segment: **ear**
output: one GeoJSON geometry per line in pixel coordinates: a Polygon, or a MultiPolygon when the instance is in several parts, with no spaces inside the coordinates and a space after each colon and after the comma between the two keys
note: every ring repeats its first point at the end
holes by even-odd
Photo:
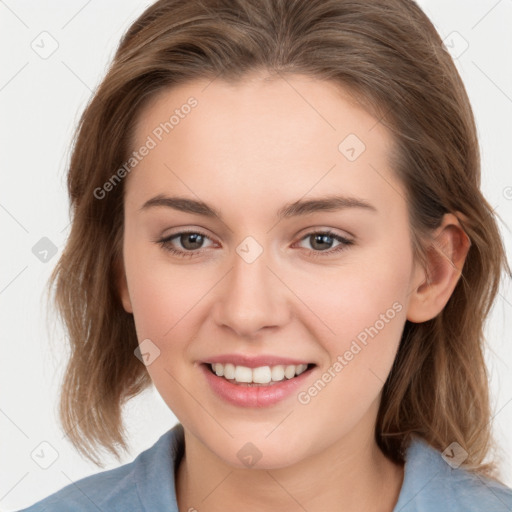
{"type": "Polygon", "coordinates": [[[122,256],[118,261],[116,267],[116,287],[124,309],[128,313],[133,313],[133,310],[129,293],[124,264],[122,256]]]}
{"type": "MultiPolygon", "coordinates": [[[[427,269],[420,268],[418,262],[416,265],[411,296],[408,304],[407,319],[414,323],[421,323],[431,319],[438,315],[445,306],[451,296],[462,273],[462,269],[471,244],[469,237],[462,228],[455,214],[447,213],[443,218],[442,223],[433,234],[433,238],[427,251],[427,269]]],[[[458,212],[456,213],[462,217],[464,216],[458,212]]]]}

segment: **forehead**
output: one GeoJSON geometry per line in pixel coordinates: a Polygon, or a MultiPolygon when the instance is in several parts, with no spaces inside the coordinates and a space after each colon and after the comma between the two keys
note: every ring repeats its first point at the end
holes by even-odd
{"type": "Polygon", "coordinates": [[[152,147],[129,176],[127,196],[136,195],[147,200],[151,194],[170,192],[205,198],[216,197],[221,209],[228,200],[240,199],[241,204],[262,206],[286,202],[305,196],[332,193],[345,193],[366,198],[385,210],[394,204],[403,203],[405,195],[389,164],[389,157],[393,142],[391,134],[345,90],[335,83],[297,75],[269,79],[263,75],[251,75],[242,81],[233,84],[222,80],[197,80],[159,92],[140,113],[135,127],[133,150],[148,144],[152,147]]]}

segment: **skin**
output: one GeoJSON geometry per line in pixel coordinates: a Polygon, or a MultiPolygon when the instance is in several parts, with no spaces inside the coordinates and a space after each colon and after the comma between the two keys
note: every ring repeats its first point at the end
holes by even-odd
{"type": "Polygon", "coordinates": [[[147,369],[158,391],[185,428],[186,451],[175,476],[179,510],[217,511],[224,510],[391,511],[399,496],[404,469],[384,456],[373,437],[382,388],[394,360],[405,321],[423,322],[437,315],[447,302],[459,278],[470,243],[454,215],[448,213],[434,235],[436,242],[429,254],[432,269],[427,286],[425,269],[413,261],[404,188],[386,161],[393,142],[389,131],[336,84],[297,75],[271,80],[256,72],[237,84],[203,80],[184,84],[159,94],[142,112],[135,127],[134,148],[140,148],[152,131],[193,95],[199,103],[134,169],[125,182],[124,274],[119,285],[124,309],[134,315],[139,342],[149,338],[161,351],[147,369]],[[297,394],[267,408],[240,408],[223,401],[210,388],[197,364],[214,355],[233,353],[294,356],[317,365],[302,390],[306,390],[343,354],[361,331],[373,324],[397,302],[402,310],[307,404],[298,403],[297,394]],[[313,213],[276,222],[276,211],[287,203],[335,193],[363,198],[378,211],[357,208],[313,213]],[[204,201],[220,211],[223,220],[161,207],[140,209],[145,202],[158,194],[177,195],[204,201]],[[177,236],[168,244],[177,249],[195,251],[194,257],[181,258],[166,251],[157,241],[183,231],[196,229],[208,236],[194,246],[177,236]],[[367,146],[356,160],[351,162],[337,149],[341,141],[352,132],[367,146]],[[254,238],[264,251],[249,265],[235,250],[248,235],[254,238]],[[324,255],[341,245],[335,238],[320,246],[309,235],[327,230],[353,241],[340,252],[324,255]],[[244,466],[236,453],[249,441],[263,454],[253,467],[244,466]]]}

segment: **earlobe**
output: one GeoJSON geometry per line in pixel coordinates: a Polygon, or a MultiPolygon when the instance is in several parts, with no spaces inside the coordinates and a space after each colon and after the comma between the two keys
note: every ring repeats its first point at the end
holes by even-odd
{"type": "Polygon", "coordinates": [[[463,268],[471,243],[467,235],[460,225],[457,217],[452,214],[445,214],[441,225],[434,234],[430,245],[427,251],[427,268],[417,272],[412,282],[413,286],[407,312],[407,319],[414,323],[422,323],[435,317],[442,311],[452,294],[462,273],[463,268]]]}
{"type": "Polygon", "coordinates": [[[117,287],[120,299],[124,309],[128,313],[133,313],[133,310],[130,298],[127,282],[126,275],[123,262],[122,261],[117,264],[117,287]]]}
{"type": "Polygon", "coordinates": [[[120,296],[123,307],[127,313],[133,313],[132,305],[131,302],[129,294],[126,279],[126,277],[123,273],[122,282],[120,286],[120,296]]]}

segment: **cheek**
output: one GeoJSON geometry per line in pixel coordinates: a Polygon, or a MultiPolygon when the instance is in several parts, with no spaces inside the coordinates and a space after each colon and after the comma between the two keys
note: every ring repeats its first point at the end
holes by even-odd
{"type": "MultiPolygon", "coordinates": [[[[319,373],[316,380],[300,391],[298,398],[305,423],[314,410],[315,422],[321,425],[332,425],[335,432],[347,432],[356,425],[367,412],[370,405],[378,399],[396,356],[406,318],[405,300],[406,296],[406,283],[391,269],[386,276],[379,272],[379,285],[375,287],[372,274],[366,273],[364,277],[354,272],[330,283],[329,293],[310,295],[311,308],[319,312],[323,322],[329,326],[329,330],[322,328],[323,336],[317,327],[317,339],[329,356],[329,360],[319,373]]],[[[328,433],[317,432],[321,436],[328,433]]]]}
{"type": "Polygon", "coordinates": [[[172,265],[167,261],[165,255],[144,247],[130,246],[128,237],[125,255],[125,267],[139,345],[149,339],[151,343],[147,346],[152,356],[151,363],[147,365],[147,370],[156,388],[166,403],[177,417],[187,417],[190,413],[189,397],[183,391],[183,386],[187,389],[192,388],[188,378],[186,362],[191,360],[187,355],[199,309],[200,300],[212,286],[199,272],[186,270],[186,266],[172,265]]]}
{"type": "Polygon", "coordinates": [[[379,332],[387,331],[390,338],[395,338],[401,331],[400,323],[405,320],[405,315],[401,313],[405,308],[405,302],[407,297],[409,269],[406,264],[401,265],[390,261],[380,266],[361,263],[339,268],[321,277],[315,276],[294,284],[294,290],[300,290],[299,294],[302,301],[314,315],[315,332],[325,332],[323,339],[328,340],[331,349],[344,349],[344,344],[358,337],[364,343],[366,329],[375,326],[379,332]]]}
{"type": "Polygon", "coordinates": [[[130,245],[130,240],[127,236],[125,255],[125,266],[132,307],[139,340],[146,338],[161,340],[166,337],[182,322],[211,287],[207,277],[196,265],[192,272],[192,266],[172,264],[167,258],[164,251],[130,245]]]}
{"type": "Polygon", "coordinates": [[[339,410],[355,410],[359,406],[364,407],[378,395],[388,375],[396,355],[406,319],[406,303],[408,291],[410,268],[408,261],[396,259],[394,251],[379,250],[380,258],[365,259],[338,269],[320,280],[311,280],[302,289],[301,298],[315,314],[310,326],[329,357],[326,392],[321,382],[317,388],[322,389],[322,398],[318,401],[327,404],[332,400],[339,405],[339,410]]]}

